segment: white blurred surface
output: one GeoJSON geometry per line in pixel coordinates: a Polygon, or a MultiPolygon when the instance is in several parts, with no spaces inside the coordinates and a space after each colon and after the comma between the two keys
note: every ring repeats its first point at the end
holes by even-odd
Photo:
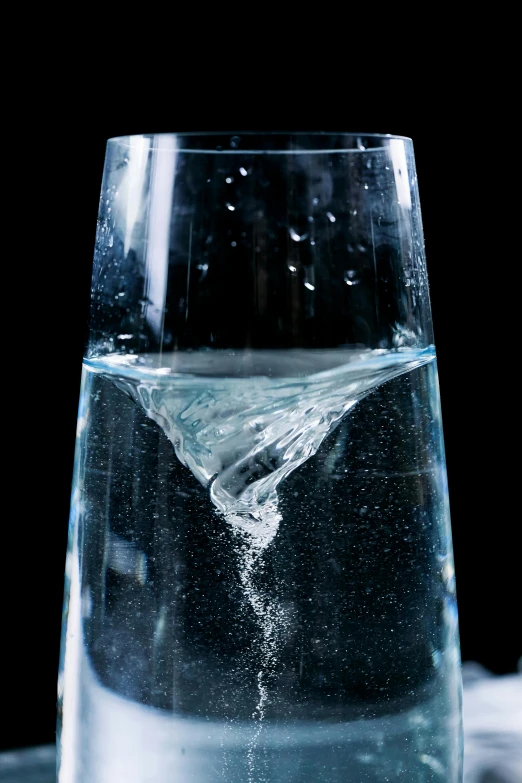
{"type": "Polygon", "coordinates": [[[464,694],[463,703],[463,718],[465,745],[464,762],[464,783],[522,783],[522,673],[498,676],[493,675],[477,663],[464,663],[463,668],[464,694]]]}

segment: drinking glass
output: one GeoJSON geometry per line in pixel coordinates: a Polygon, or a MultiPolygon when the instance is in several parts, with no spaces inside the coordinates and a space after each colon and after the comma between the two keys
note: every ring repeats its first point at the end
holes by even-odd
{"type": "Polygon", "coordinates": [[[449,506],[437,370],[414,154],[411,139],[379,134],[160,134],[115,137],[107,142],[93,266],[89,339],[83,363],[67,557],[62,650],[59,675],[58,760],[59,783],[282,783],[457,782],[461,780],[460,663],[449,506]]]}

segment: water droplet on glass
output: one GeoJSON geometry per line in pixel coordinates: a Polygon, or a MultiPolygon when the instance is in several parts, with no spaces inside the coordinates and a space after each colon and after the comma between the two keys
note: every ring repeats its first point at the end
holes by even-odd
{"type": "Polygon", "coordinates": [[[247,176],[248,172],[247,171],[244,167],[240,167],[239,171],[240,173],[243,177],[247,176]]]}
{"type": "Polygon", "coordinates": [[[237,246],[237,242],[236,241],[232,241],[231,244],[232,247],[236,247],[237,246]]]}
{"type": "Polygon", "coordinates": [[[297,242],[301,242],[305,240],[308,236],[307,232],[302,234],[303,235],[299,235],[294,229],[290,227],[289,230],[289,234],[291,238],[292,239],[297,242]]]}
{"type": "Polygon", "coordinates": [[[235,211],[235,207],[229,203],[227,201],[226,206],[230,211],[235,211]]]}
{"type": "Polygon", "coordinates": [[[361,281],[357,277],[356,271],[352,269],[348,270],[345,270],[344,275],[344,282],[350,286],[356,285],[361,281]]]}
{"type": "Polygon", "coordinates": [[[326,214],[330,222],[334,223],[336,221],[336,217],[330,212],[328,211],[326,214]]]}
{"type": "Polygon", "coordinates": [[[291,265],[288,266],[289,271],[294,272],[298,271],[297,270],[295,266],[291,265]]]}
{"type": "Polygon", "coordinates": [[[236,148],[239,146],[241,140],[239,136],[233,136],[230,140],[230,146],[235,149],[236,148]]]}
{"type": "Polygon", "coordinates": [[[229,184],[230,184],[234,181],[232,177],[227,177],[226,179],[226,183],[229,184]]]}
{"type": "Polygon", "coordinates": [[[306,280],[304,284],[306,288],[312,291],[314,291],[316,287],[309,282],[307,281],[306,280]]]}

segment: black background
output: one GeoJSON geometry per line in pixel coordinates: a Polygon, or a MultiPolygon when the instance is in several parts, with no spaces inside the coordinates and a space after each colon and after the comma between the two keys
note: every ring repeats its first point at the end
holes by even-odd
{"type": "Polygon", "coordinates": [[[4,524],[14,533],[14,542],[4,550],[2,574],[5,618],[3,650],[4,714],[9,716],[0,738],[3,748],[53,742],[64,566],[82,351],[87,321],[91,262],[106,138],[127,133],[199,130],[319,130],[393,133],[413,138],[418,173],[439,368],[451,506],[463,660],[476,660],[496,673],[514,672],[522,649],[518,635],[519,565],[516,543],[516,456],[516,390],[506,354],[514,335],[510,299],[517,242],[506,164],[492,106],[474,103],[451,77],[413,100],[407,91],[385,104],[377,100],[361,102],[343,88],[298,93],[283,78],[274,91],[247,84],[228,90],[201,82],[154,94],[142,83],[122,94],[93,77],[70,92],[64,83],[40,86],[46,118],[28,121],[14,213],[15,242],[11,266],[14,277],[11,324],[16,336],[3,379],[9,391],[4,424],[13,429],[19,455],[13,466],[19,501],[12,503],[4,524]]]}

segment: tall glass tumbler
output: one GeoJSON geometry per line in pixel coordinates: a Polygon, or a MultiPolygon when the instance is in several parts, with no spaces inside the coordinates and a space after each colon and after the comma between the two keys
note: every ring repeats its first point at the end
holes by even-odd
{"type": "Polygon", "coordinates": [[[387,781],[458,783],[461,779],[460,663],[450,520],[436,360],[412,140],[388,135],[328,134],[165,134],[118,137],[107,142],[92,278],[90,332],[83,365],[67,559],[62,652],[59,676],[59,783],[363,783],[387,781]]]}

